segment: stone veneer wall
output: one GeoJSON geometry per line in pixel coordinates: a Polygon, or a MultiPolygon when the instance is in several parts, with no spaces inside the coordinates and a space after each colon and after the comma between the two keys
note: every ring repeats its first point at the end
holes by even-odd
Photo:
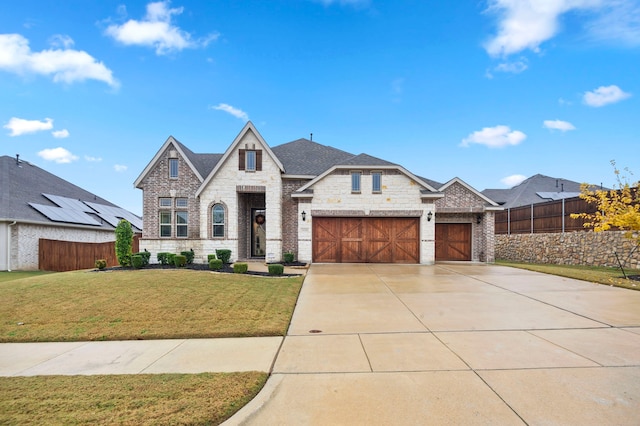
{"type": "MultiPolygon", "coordinates": [[[[496,245],[496,259],[537,263],[618,267],[615,251],[624,263],[635,245],[634,241],[624,237],[624,232],[618,231],[609,231],[596,233],[592,231],[579,231],[575,232],[499,235],[495,235],[496,245]]],[[[640,248],[626,262],[625,267],[640,269],[640,248]]]]}

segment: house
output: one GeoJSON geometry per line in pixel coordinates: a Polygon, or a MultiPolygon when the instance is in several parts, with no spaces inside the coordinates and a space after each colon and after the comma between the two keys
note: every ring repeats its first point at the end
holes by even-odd
{"type": "Polygon", "coordinates": [[[261,259],[267,262],[281,262],[284,252],[293,252],[298,260],[306,262],[370,262],[431,264],[439,260],[494,261],[494,212],[503,208],[458,178],[442,184],[415,175],[401,166],[366,154],[356,155],[303,138],[271,148],[249,121],[222,154],[196,154],[173,137],[168,138],[133,184],[143,191],[143,212],[144,230],[139,249],[151,251],[153,260],[158,252],[177,252],[193,249],[199,262],[205,262],[207,255],[218,249],[231,249],[233,260],[261,259]]]}
{"type": "Polygon", "coordinates": [[[138,216],[107,201],[18,157],[0,156],[0,270],[32,270],[39,269],[39,239],[94,243],[115,241],[114,230],[120,219],[127,219],[133,226],[134,232],[142,232],[142,220],[138,216]]]}
{"type": "Polygon", "coordinates": [[[495,201],[505,209],[536,204],[549,201],[553,201],[578,197],[581,191],[581,184],[577,182],[565,179],[549,177],[541,174],[537,174],[526,179],[518,185],[508,189],[486,189],[482,191],[485,196],[495,201]]]}

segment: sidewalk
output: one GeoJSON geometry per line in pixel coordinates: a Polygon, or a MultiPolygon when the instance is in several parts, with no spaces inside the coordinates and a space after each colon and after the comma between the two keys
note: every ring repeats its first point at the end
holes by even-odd
{"type": "Polygon", "coordinates": [[[0,344],[0,376],[73,375],[133,374],[223,372],[258,371],[269,372],[284,337],[256,337],[246,338],[189,339],[88,342],[16,343],[0,344]]]}

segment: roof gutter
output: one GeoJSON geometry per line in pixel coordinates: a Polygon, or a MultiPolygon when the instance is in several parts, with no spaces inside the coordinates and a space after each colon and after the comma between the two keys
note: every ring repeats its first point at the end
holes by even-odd
{"type": "Polygon", "coordinates": [[[7,271],[11,273],[11,230],[10,228],[15,225],[16,225],[17,221],[14,220],[12,223],[8,224],[7,229],[7,271]]]}

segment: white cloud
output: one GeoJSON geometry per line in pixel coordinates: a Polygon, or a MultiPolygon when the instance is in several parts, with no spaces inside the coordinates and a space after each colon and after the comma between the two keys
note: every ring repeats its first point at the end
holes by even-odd
{"type": "Polygon", "coordinates": [[[623,44],[632,47],[640,45],[640,3],[635,0],[607,0],[604,4],[602,14],[592,21],[587,23],[586,27],[589,32],[591,37],[597,40],[610,41],[623,44]]]}
{"type": "Polygon", "coordinates": [[[601,6],[604,0],[490,0],[487,11],[499,15],[498,32],[484,46],[490,56],[507,56],[528,49],[538,53],[541,44],[555,36],[559,29],[559,19],[562,14],[572,10],[595,8],[601,6]]]}
{"type": "Polygon", "coordinates": [[[115,166],[114,164],[114,170],[117,172],[124,172],[129,168],[125,165],[116,164],[115,166]]]}
{"type": "Polygon", "coordinates": [[[471,143],[474,143],[486,146],[490,148],[498,148],[511,145],[517,145],[526,139],[526,134],[517,130],[512,131],[509,126],[501,125],[493,127],[486,127],[479,131],[474,132],[462,140],[461,146],[466,147],[471,143]]]}
{"type": "Polygon", "coordinates": [[[63,129],[61,130],[53,131],[52,134],[54,138],[61,139],[69,137],[69,132],[67,129],[63,129]]]}
{"type": "Polygon", "coordinates": [[[602,86],[592,91],[584,93],[583,101],[586,105],[594,107],[600,107],[608,104],[615,103],[630,97],[632,95],[623,91],[616,85],[609,86],[602,86]]]}
{"type": "MultiPolygon", "coordinates": [[[[204,47],[219,37],[217,33],[211,34],[204,38],[194,40],[190,34],[173,25],[171,21],[174,15],[181,15],[185,8],[169,8],[170,1],[165,1],[147,3],[147,13],[142,20],[131,19],[121,25],[109,25],[105,32],[119,42],[126,45],[135,45],[153,47],[158,55],[162,55],[187,48],[204,47]]],[[[123,8],[118,12],[123,13],[123,8]]]]}
{"type": "Polygon", "coordinates": [[[7,124],[6,123],[3,127],[12,131],[8,136],[19,136],[24,134],[35,133],[41,131],[49,130],[53,128],[53,119],[46,117],[44,121],[34,120],[28,120],[15,117],[12,117],[7,124]]]}
{"type": "Polygon", "coordinates": [[[509,176],[508,176],[500,180],[500,182],[509,187],[512,187],[517,185],[523,182],[527,177],[523,175],[517,174],[509,176]]]}
{"type": "Polygon", "coordinates": [[[543,123],[543,127],[553,130],[559,130],[565,132],[570,130],[574,130],[576,129],[574,125],[569,122],[560,120],[545,120],[543,123]]]}
{"type": "Polygon", "coordinates": [[[101,162],[102,160],[102,158],[100,157],[96,157],[84,155],[85,161],[92,162],[101,162]]]}
{"type": "Polygon", "coordinates": [[[522,72],[526,70],[528,66],[526,59],[522,58],[521,60],[513,62],[507,62],[499,64],[494,68],[495,71],[502,72],[517,74],[522,72]]]}
{"type": "Polygon", "coordinates": [[[71,163],[79,158],[74,155],[66,149],[61,147],[56,147],[58,148],[46,149],[38,152],[38,156],[48,161],[53,161],[59,164],[71,163]]]}
{"type": "Polygon", "coordinates": [[[248,121],[249,119],[248,114],[243,111],[232,106],[224,103],[220,103],[219,105],[211,107],[209,108],[216,110],[220,110],[228,113],[232,115],[237,118],[241,119],[244,121],[248,121]]]}
{"type": "Polygon", "coordinates": [[[20,34],[0,34],[0,69],[17,74],[33,73],[52,77],[54,82],[72,83],[78,81],[84,81],[88,79],[102,81],[113,87],[118,87],[118,82],[114,78],[111,70],[84,51],[73,50],[66,47],[74,43],[71,39],[60,36],[54,40],[55,44],[63,44],[65,48],[54,48],[37,52],[32,52],[29,46],[29,41],[20,34]]]}

